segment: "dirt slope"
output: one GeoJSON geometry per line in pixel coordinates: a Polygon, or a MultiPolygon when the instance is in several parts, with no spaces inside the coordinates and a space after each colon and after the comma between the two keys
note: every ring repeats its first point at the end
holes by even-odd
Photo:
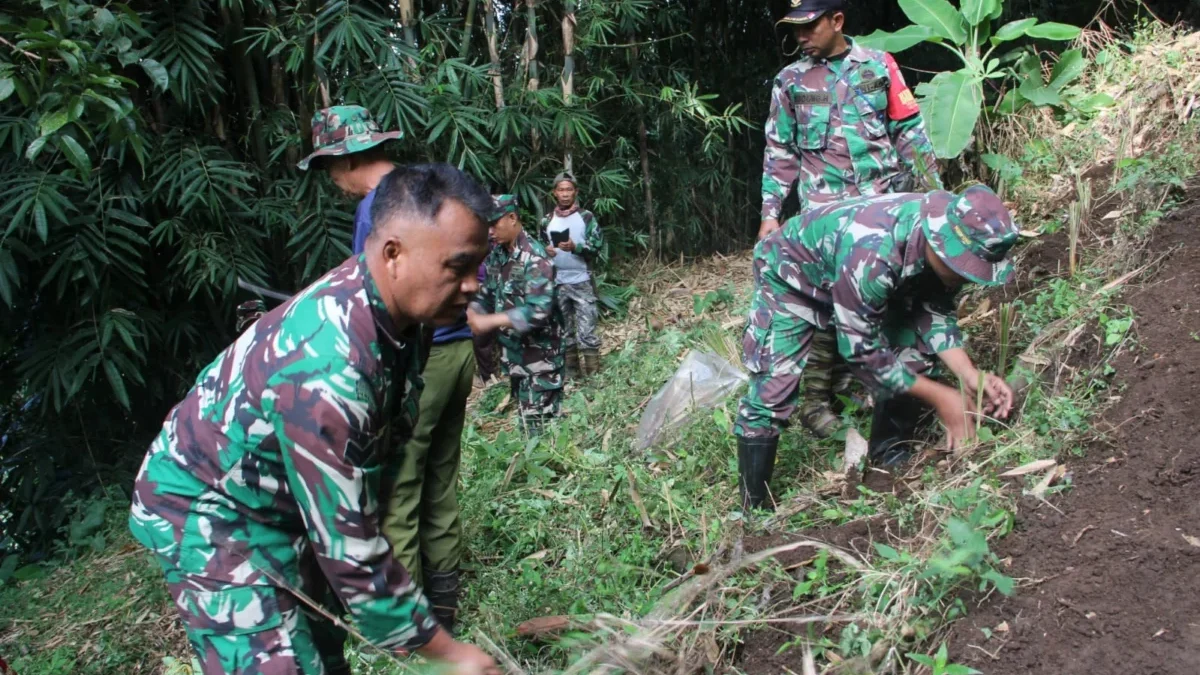
{"type": "Polygon", "coordinates": [[[1017,530],[1000,544],[999,555],[1012,557],[1011,575],[1043,581],[1022,587],[1013,599],[989,599],[956,627],[950,643],[952,657],[989,675],[1024,673],[1182,675],[1200,674],[1200,340],[1200,205],[1193,205],[1163,221],[1151,250],[1162,251],[1177,247],[1155,278],[1128,298],[1138,317],[1139,353],[1125,356],[1116,365],[1126,388],[1100,425],[1115,427],[1108,444],[1096,448],[1073,466],[1075,489],[1055,504],[1061,512],[1025,501],[1017,530]],[[984,638],[983,626],[994,631],[991,639],[984,638]],[[1005,623],[1008,631],[994,630],[1005,623]]]}

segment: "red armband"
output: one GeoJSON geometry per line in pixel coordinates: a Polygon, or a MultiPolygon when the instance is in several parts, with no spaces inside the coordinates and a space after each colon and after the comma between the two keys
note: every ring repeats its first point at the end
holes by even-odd
{"type": "Polygon", "coordinates": [[[888,115],[891,120],[897,121],[906,119],[918,114],[920,110],[913,94],[906,84],[901,73],[898,65],[891,54],[885,54],[884,59],[887,69],[890,82],[888,94],[888,115]]]}

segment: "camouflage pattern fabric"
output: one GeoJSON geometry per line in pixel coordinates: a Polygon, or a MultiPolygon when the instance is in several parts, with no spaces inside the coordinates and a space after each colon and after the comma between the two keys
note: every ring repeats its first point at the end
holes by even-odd
{"type": "Polygon", "coordinates": [[[504,246],[495,246],[486,258],[487,278],[471,305],[473,311],[480,314],[505,312],[512,322],[514,328],[501,330],[498,335],[502,363],[511,378],[523,378],[529,395],[519,398],[522,417],[558,414],[564,364],[561,333],[562,319],[554,300],[556,291],[554,267],[543,246],[522,231],[513,242],[511,250],[504,246]]]}
{"type": "Polygon", "coordinates": [[[921,117],[894,60],[885,52],[861,47],[848,38],[851,48],[843,58],[831,60],[803,58],[781,70],[774,82],[770,111],[765,127],[766,147],[764,154],[762,185],[762,219],[779,218],[782,204],[798,179],[801,213],[815,205],[832,203],[855,197],[941,187],[936,160],[921,117]],[[890,102],[889,94],[898,99],[890,102]],[[928,181],[917,179],[927,175],[928,181]]]}
{"type": "MultiPolygon", "coordinates": [[[[417,325],[398,333],[363,258],[351,258],[257,321],[200,373],[193,388],[170,413],[144,460],[135,487],[129,526],[137,540],[156,554],[174,590],[192,643],[212,644],[220,660],[270,660],[276,631],[303,631],[288,609],[287,591],[321,586],[313,576],[324,576],[364,636],[378,647],[402,654],[431,640],[437,626],[429,605],[380,532],[379,495],[394,453],[412,434],[422,387],[419,375],[428,352],[425,334],[417,325]]],[[[283,667],[258,666],[265,672],[292,672],[283,667]]]]}
{"type": "Polygon", "coordinates": [[[919,374],[936,366],[935,354],[963,345],[954,310],[954,293],[929,269],[925,256],[924,208],[935,193],[860,198],[818,208],[787,221],[779,231],[760,241],[755,250],[754,265],[755,289],[743,342],[743,360],[751,376],[750,388],[739,407],[736,434],[747,437],[774,437],[795,409],[800,379],[808,358],[814,330],[833,326],[837,329],[839,351],[878,401],[909,390],[919,374]]]}
{"type": "Polygon", "coordinates": [[[320,110],[315,113],[312,120],[312,142],[314,151],[298,163],[299,170],[307,170],[314,159],[319,157],[345,155],[367,150],[386,141],[403,138],[403,131],[382,132],[369,111],[361,106],[345,105],[331,107],[320,110]]]}
{"type": "Polygon", "coordinates": [[[601,340],[596,334],[596,327],[598,316],[598,303],[592,283],[590,281],[576,284],[561,284],[557,285],[556,302],[564,323],[563,347],[568,351],[578,346],[583,349],[598,350],[601,345],[601,340]]]}
{"type": "Polygon", "coordinates": [[[502,194],[500,195],[493,195],[493,209],[489,220],[493,223],[509,213],[518,213],[518,208],[519,202],[517,196],[510,194],[502,194]]]}

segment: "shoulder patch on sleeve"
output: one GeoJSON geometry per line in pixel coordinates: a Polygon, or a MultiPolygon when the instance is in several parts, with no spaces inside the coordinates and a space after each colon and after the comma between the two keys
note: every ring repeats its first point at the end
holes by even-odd
{"type": "Polygon", "coordinates": [[[890,82],[888,93],[888,117],[892,120],[898,121],[907,119],[919,113],[920,109],[913,95],[907,86],[900,71],[898,64],[890,54],[885,54],[884,61],[887,68],[890,82]]]}

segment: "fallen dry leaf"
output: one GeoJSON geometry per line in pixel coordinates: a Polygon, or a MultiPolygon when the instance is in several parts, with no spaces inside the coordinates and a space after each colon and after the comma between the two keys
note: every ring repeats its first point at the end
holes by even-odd
{"type": "Polygon", "coordinates": [[[1182,536],[1187,543],[1194,547],[1200,548],[1200,538],[1183,534],[1180,536],[1182,536]]]}

